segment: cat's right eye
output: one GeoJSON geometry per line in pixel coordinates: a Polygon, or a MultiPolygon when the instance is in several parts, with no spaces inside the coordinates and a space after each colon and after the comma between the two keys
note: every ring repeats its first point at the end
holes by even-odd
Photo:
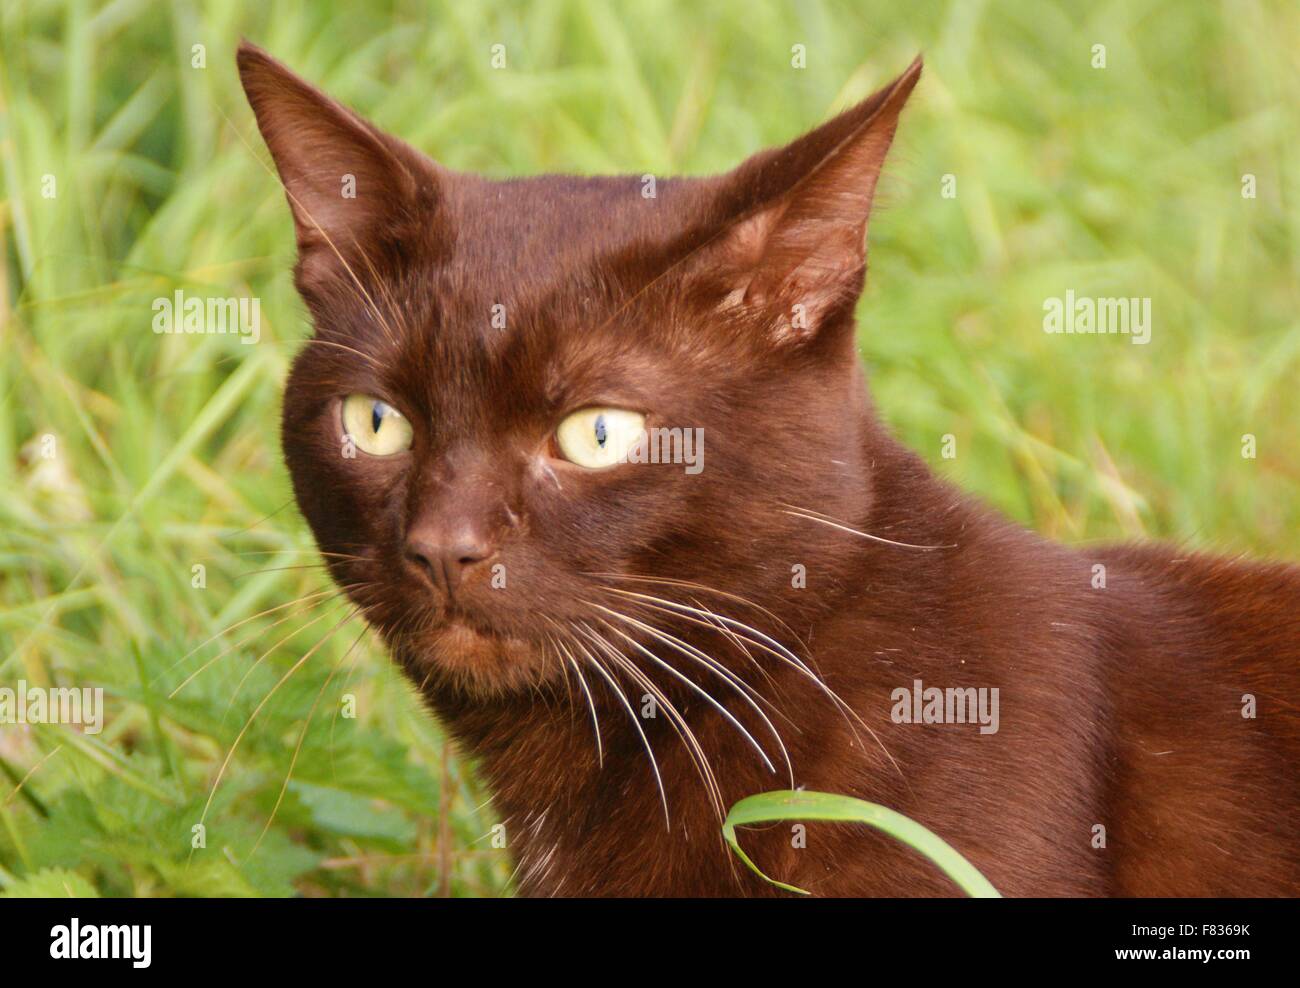
{"type": "Polygon", "coordinates": [[[342,410],[343,425],[347,434],[363,452],[376,456],[390,456],[410,448],[413,437],[413,430],[408,420],[392,406],[377,398],[361,394],[352,394],[344,400],[342,410]]]}
{"type": "Polygon", "coordinates": [[[617,408],[591,407],[570,414],[559,426],[556,433],[556,442],[564,458],[580,466],[592,469],[606,468],[622,461],[643,434],[645,416],[637,412],[617,408]]]}

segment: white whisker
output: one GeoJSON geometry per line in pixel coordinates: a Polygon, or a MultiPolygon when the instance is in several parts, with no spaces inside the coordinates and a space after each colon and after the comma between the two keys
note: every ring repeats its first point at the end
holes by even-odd
{"type": "Polygon", "coordinates": [[[940,545],[919,545],[892,540],[861,531],[850,527],[837,521],[811,513],[806,509],[791,510],[785,508],[784,513],[822,524],[871,541],[896,547],[927,551],[958,548],[956,544],[940,545]]]}
{"type": "MultiPolygon", "coordinates": [[[[709,693],[674,667],[623,632],[606,624],[613,631],[629,643],[639,652],[665,669],[700,695],[737,729],[756,750],[769,770],[775,773],[775,767],[763,748],[729,710],[709,693]]],[[[757,712],[776,739],[789,769],[790,764],[788,755],[777,731],[758,705],[742,691],[738,689],[744,699],[757,712]]],[[[593,605],[601,611],[659,637],[659,630],[600,605],[593,605]]]]}
{"type": "Polygon", "coordinates": [[[608,684],[627,711],[647,753],[660,795],[667,829],[671,831],[671,819],[668,808],[666,794],[659,768],[651,746],[626,695],[596,657],[575,638],[574,643],[590,661],[593,667],[608,684]]]}

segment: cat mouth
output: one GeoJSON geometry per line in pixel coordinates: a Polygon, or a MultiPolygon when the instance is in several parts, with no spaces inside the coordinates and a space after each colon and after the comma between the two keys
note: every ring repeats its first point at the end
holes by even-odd
{"type": "Polygon", "coordinates": [[[416,646],[426,662],[431,662],[468,686],[493,692],[505,689],[520,688],[537,675],[536,665],[540,652],[534,643],[506,632],[486,627],[479,622],[460,614],[450,614],[442,622],[426,631],[416,646]]]}
{"type": "Polygon", "coordinates": [[[449,649],[468,650],[501,643],[506,637],[493,630],[484,628],[480,625],[459,615],[453,615],[433,632],[440,644],[449,649]]]}
{"type": "Polygon", "coordinates": [[[529,646],[530,640],[507,629],[498,627],[481,616],[453,604],[443,611],[442,620],[431,627],[427,633],[430,641],[434,642],[438,652],[444,655],[457,653],[463,656],[483,655],[489,653],[499,654],[529,646]]]}
{"type": "Polygon", "coordinates": [[[453,601],[448,601],[442,607],[439,621],[432,628],[434,635],[448,635],[469,640],[501,641],[517,637],[495,626],[487,617],[453,601]]]}

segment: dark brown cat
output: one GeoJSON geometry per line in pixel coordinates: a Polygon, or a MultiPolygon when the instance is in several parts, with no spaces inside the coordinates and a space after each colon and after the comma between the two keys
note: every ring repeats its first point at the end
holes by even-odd
{"type": "MultiPolygon", "coordinates": [[[[245,44],[238,56],[243,83],[288,194],[300,248],[296,279],[316,332],[294,363],[284,402],[283,443],[298,500],[332,569],[459,743],[480,762],[518,862],[518,889],[529,895],[784,895],[738,865],[719,837],[722,811],[752,792],[797,787],[856,795],[902,811],[946,838],[1003,892],[1014,895],[1293,895],[1300,891],[1300,569],[1200,557],[1159,546],[1070,551],[1012,525],[950,487],[888,435],[872,410],[855,348],[854,309],[865,279],[865,232],[877,176],[921,62],[877,94],[787,146],[759,153],[728,174],[711,178],[561,177],[492,181],[437,166],[245,44]],[[969,690],[995,718],[973,723],[913,723],[926,689],[969,690]]],[[[914,852],[864,827],[810,824],[803,847],[786,824],[746,832],[748,852],[771,875],[824,895],[946,895],[956,887],[914,852]]]]}

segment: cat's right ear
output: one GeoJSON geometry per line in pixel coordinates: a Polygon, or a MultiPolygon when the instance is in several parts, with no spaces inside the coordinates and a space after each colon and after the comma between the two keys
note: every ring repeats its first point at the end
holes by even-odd
{"type": "Polygon", "coordinates": [[[713,207],[719,219],[707,216],[685,244],[695,255],[683,273],[695,277],[705,300],[720,312],[752,322],[770,341],[797,346],[828,335],[829,326],[840,328],[840,338],[851,338],[853,308],[862,290],[866,266],[866,234],[877,183],[903,108],[923,71],[919,56],[898,78],[863,101],[787,145],[760,152],[717,181],[713,207]]]}
{"type": "Polygon", "coordinates": [[[382,131],[311,85],[257,47],[243,41],[236,54],[240,78],[282,182],[293,214],[299,254],[298,287],[309,299],[333,280],[366,278],[384,260],[401,254],[396,248],[408,236],[433,233],[439,197],[440,168],[418,152],[382,131]]]}

